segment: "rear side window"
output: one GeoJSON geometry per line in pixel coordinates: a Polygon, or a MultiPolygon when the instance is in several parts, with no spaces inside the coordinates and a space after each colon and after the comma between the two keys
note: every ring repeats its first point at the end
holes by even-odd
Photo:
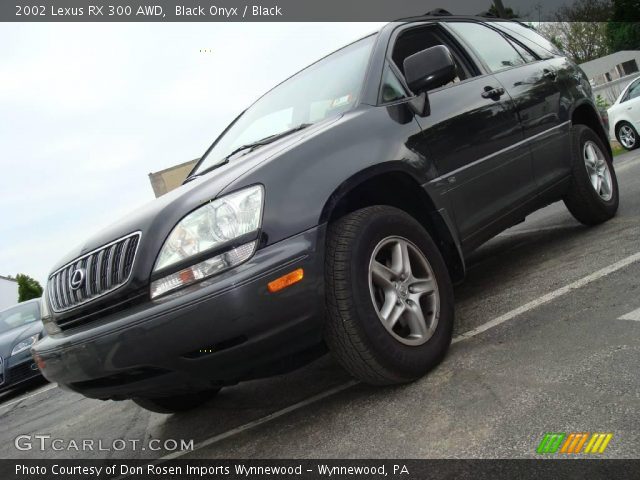
{"type": "Polygon", "coordinates": [[[494,22],[493,25],[497,28],[503,31],[517,40],[531,50],[542,59],[549,59],[558,56],[563,56],[562,52],[552,43],[534,30],[516,22],[494,22]]]}
{"type": "Polygon", "coordinates": [[[463,22],[453,22],[448,24],[451,28],[467,42],[477,53],[489,68],[491,72],[498,72],[513,67],[525,64],[525,60],[511,43],[498,32],[479,23],[463,22]]]}

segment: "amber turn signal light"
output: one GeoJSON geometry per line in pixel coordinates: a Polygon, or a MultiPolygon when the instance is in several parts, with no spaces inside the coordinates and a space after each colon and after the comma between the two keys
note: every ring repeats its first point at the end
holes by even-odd
{"type": "Polygon", "coordinates": [[[37,354],[33,354],[32,356],[36,364],[40,370],[44,369],[46,365],[45,361],[38,355],[37,354]]]}
{"type": "Polygon", "coordinates": [[[269,292],[274,293],[279,291],[301,281],[304,276],[303,268],[299,268],[279,278],[268,283],[268,288],[269,292]]]}

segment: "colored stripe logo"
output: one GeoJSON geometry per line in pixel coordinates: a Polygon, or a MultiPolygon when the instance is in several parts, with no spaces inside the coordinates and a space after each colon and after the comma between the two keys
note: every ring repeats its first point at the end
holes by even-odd
{"type": "Polygon", "coordinates": [[[557,453],[566,454],[577,454],[581,453],[588,454],[603,454],[614,434],[610,433],[546,433],[543,437],[536,451],[539,454],[553,454],[557,453]]]}

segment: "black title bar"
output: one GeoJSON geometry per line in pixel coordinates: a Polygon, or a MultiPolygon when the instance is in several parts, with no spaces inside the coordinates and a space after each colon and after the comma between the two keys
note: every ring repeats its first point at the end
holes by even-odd
{"type": "Polygon", "coordinates": [[[384,479],[392,480],[485,479],[498,480],[502,479],[539,480],[566,478],[598,480],[614,478],[618,480],[637,478],[640,471],[640,460],[607,460],[601,459],[585,460],[549,459],[536,460],[172,460],[159,463],[137,460],[0,460],[0,477],[4,480],[27,479],[94,480],[121,479],[144,480],[187,479],[242,479],[249,480],[296,479],[300,480],[333,479],[384,479]]]}
{"type": "MultiPolygon", "coordinates": [[[[0,5],[0,21],[5,22],[158,22],[197,21],[202,22],[235,21],[392,21],[397,19],[424,15],[442,8],[454,15],[476,15],[489,12],[494,14],[498,12],[492,0],[265,0],[88,0],[1,0],[0,5]]],[[[535,22],[556,19],[564,6],[572,4],[571,0],[503,0],[499,3],[503,15],[510,16],[514,14],[521,20],[535,22]]],[[[640,21],[640,12],[636,12],[633,17],[623,21],[640,21]]]]}

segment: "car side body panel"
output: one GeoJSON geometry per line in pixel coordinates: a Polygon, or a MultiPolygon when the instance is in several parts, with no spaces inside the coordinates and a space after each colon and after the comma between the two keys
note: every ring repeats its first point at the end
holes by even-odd
{"type": "Polygon", "coordinates": [[[483,98],[481,95],[485,87],[499,85],[498,80],[491,75],[474,78],[449,88],[430,93],[431,115],[418,119],[423,129],[420,147],[425,151],[431,151],[439,176],[431,182],[443,190],[442,195],[450,196],[453,212],[463,244],[473,233],[504,212],[509,205],[520,202],[534,191],[530,152],[522,142],[522,132],[512,100],[507,93],[497,100],[483,98]]]}
{"type": "Polygon", "coordinates": [[[543,187],[569,174],[570,168],[570,146],[567,141],[568,107],[570,103],[566,101],[568,91],[564,84],[567,73],[567,66],[564,59],[542,60],[501,72],[496,75],[515,101],[524,136],[531,151],[533,166],[533,173],[539,187],[543,187]]]}

